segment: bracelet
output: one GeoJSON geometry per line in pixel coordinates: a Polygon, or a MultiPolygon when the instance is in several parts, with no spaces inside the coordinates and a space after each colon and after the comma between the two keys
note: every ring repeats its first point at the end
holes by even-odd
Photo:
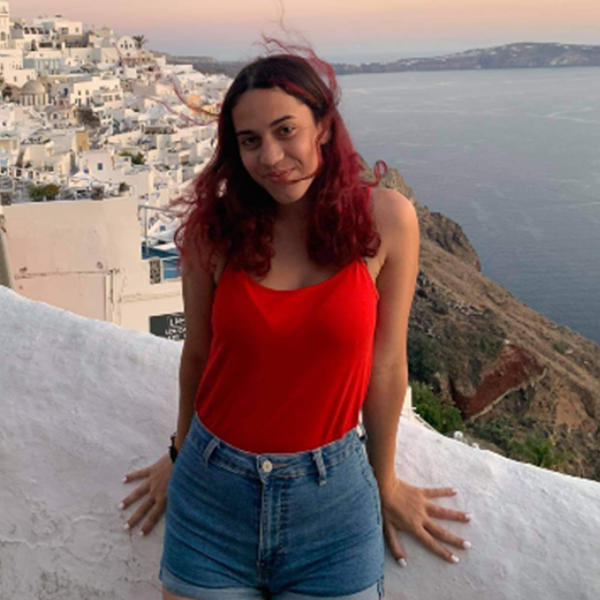
{"type": "Polygon", "coordinates": [[[178,451],[175,446],[175,439],[176,435],[174,432],[170,438],[171,442],[169,448],[169,454],[172,461],[174,464],[178,454],[178,451]]]}

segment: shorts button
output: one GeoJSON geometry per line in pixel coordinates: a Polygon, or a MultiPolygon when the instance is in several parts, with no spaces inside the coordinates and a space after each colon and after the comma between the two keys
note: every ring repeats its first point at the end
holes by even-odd
{"type": "Polygon", "coordinates": [[[273,469],[273,465],[270,460],[265,460],[262,464],[262,468],[263,472],[268,473],[270,473],[273,469]]]}

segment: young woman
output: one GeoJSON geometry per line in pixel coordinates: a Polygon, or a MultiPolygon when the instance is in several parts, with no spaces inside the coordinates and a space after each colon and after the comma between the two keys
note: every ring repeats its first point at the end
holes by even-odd
{"type": "Polygon", "coordinates": [[[227,91],[219,117],[218,144],[210,164],[198,177],[177,241],[181,254],[186,336],[181,359],[179,416],[172,451],[154,465],[126,476],[126,481],[143,480],[121,505],[141,502],[125,528],[132,528],[145,518],[140,534],[148,534],[167,507],[166,526],[160,575],[165,599],[196,598],[207,600],[343,598],[369,600],[383,597],[383,538],[403,567],[406,555],[397,539],[397,531],[406,530],[446,561],[459,561],[440,541],[465,549],[469,543],[443,529],[434,518],[468,521],[466,514],[440,507],[429,499],[456,494],[451,488],[420,489],[398,480],[393,469],[397,426],[408,381],[406,346],[408,318],[418,270],[419,227],[414,206],[397,192],[361,180],[359,160],[336,107],[338,91],[332,68],[315,57],[280,54],[256,60],[241,71],[227,91]],[[361,410],[365,437],[356,430],[361,410]]]}

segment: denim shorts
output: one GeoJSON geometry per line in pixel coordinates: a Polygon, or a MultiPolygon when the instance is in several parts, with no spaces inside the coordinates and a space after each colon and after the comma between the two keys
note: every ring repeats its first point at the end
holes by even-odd
{"type": "Polygon", "coordinates": [[[316,449],[293,453],[256,454],[239,449],[221,440],[206,428],[195,413],[190,428],[173,468],[168,488],[165,535],[159,575],[164,587],[173,594],[205,600],[253,600],[260,598],[279,600],[338,599],[377,600],[383,597],[384,548],[379,491],[361,438],[354,428],[341,438],[316,449]]]}

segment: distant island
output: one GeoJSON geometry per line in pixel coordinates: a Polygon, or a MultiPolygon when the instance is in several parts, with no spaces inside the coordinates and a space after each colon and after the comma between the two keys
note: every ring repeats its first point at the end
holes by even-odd
{"type": "MultiPolygon", "coordinates": [[[[376,73],[411,71],[495,69],[520,68],[538,68],[586,66],[600,66],[600,45],[586,45],[574,44],[521,42],[487,48],[466,50],[462,52],[434,57],[407,58],[385,63],[375,62],[355,64],[345,63],[332,63],[337,74],[376,73]]],[[[175,64],[191,62],[196,70],[207,73],[224,73],[234,77],[246,63],[242,61],[219,61],[211,57],[175,56],[167,56],[167,62],[175,64]]]]}

